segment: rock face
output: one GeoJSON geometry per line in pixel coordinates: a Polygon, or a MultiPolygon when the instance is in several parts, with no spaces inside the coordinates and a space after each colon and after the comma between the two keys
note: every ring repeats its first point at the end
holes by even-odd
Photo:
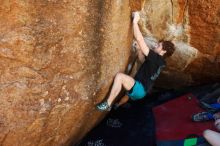
{"type": "Polygon", "coordinates": [[[203,83],[216,82],[220,81],[220,0],[211,0],[207,1],[203,0],[192,1],[184,0],[147,0],[141,14],[142,14],[142,21],[140,24],[142,27],[142,31],[147,35],[152,35],[158,39],[165,39],[172,40],[176,45],[176,52],[171,58],[167,60],[168,67],[163,72],[158,80],[156,85],[162,87],[166,87],[170,88],[177,87],[200,84],[203,83]]]}
{"type": "MultiPolygon", "coordinates": [[[[75,1],[69,0],[43,0],[31,1],[1,0],[0,13],[0,106],[0,145],[5,146],[31,146],[35,145],[39,146],[62,145],[76,144],[89,130],[103,118],[104,114],[96,111],[94,107],[99,102],[106,96],[113,79],[116,73],[125,71],[131,54],[130,48],[133,36],[131,26],[131,11],[140,9],[143,5],[144,0],[79,0],[75,1]]],[[[172,87],[190,85],[204,82],[220,80],[220,73],[219,64],[220,60],[219,35],[219,17],[220,7],[219,0],[200,1],[174,0],[147,0],[142,11],[142,23],[140,24],[143,32],[148,33],[148,29],[157,39],[168,38],[174,40],[178,49],[172,58],[168,62],[168,68],[163,73],[157,84],[159,86],[172,87]]]]}
{"type": "Polygon", "coordinates": [[[142,3],[138,1],[131,1],[131,6],[128,0],[117,1],[105,0],[43,0],[31,1],[1,0],[0,13],[0,93],[0,145],[5,146],[39,146],[68,145],[72,142],[74,144],[78,142],[104,115],[94,109],[95,105],[103,99],[106,94],[115,74],[120,71],[124,71],[130,54],[130,48],[133,36],[131,30],[131,8],[140,9],[142,3]]]}

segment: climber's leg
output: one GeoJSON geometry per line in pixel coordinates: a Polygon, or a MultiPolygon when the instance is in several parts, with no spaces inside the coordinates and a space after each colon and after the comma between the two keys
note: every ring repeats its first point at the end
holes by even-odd
{"type": "Polygon", "coordinates": [[[128,95],[124,95],[126,96],[123,96],[117,104],[114,105],[117,107],[117,108],[122,105],[126,103],[129,99],[128,95]]]}
{"type": "Polygon", "coordinates": [[[120,92],[122,87],[123,86],[127,91],[131,89],[134,85],[135,84],[135,80],[131,77],[127,75],[122,73],[118,73],[115,78],[114,81],[111,92],[110,91],[109,99],[108,97],[107,101],[110,106],[114,100],[120,92]]]}
{"type": "Polygon", "coordinates": [[[129,90],[134,86],[135,82],[135,80],[131,77],[125,74],[121,73],[117,73],[116,78],[115,76],[113,84],[109,97],[106,99],[108,100],[97,105],[97,109],[101,111],[109,111],[111,110],[111,106],[114,100],[120,92],[122,88],[122,85],[127,91],[129,90]]]}

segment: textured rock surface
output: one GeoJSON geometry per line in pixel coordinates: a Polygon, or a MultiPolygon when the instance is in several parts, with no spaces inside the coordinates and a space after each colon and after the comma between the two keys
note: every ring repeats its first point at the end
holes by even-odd
{"type": "MultiPolygon", "coordinates": [[[[120,71],[124,71],[130,54],[130,49],[132,38],[130,19],[131,8],[128,0],[117,1],[105,0],[43,0],[31,1],[1,0],[0,13],[0,99],[0,145],[5,146],[10,146],[14,145],[21,146],[39,146],[68,145],[71,141],[75,143],[93,127],[104,115],[94,110],[95,104],[101,101],[106,94],[115,74],[120,71]]],[[[139,8],[141,3],[136,4],[132,2],[135,8],[139,8]]]]}
{"type": "Polygon", "coordinates": [[[142,11],[142,31],[149,35],[149,31],[155,37],[159,40],[162,39],[167,39],[172,40],[175,42],[177,50],[173,56],[168,61],[168,67],[162,74],[157,82],[157,85],[163,87],[178,87],[183,86],[200,84],[201,83],[216,82],[220,81],[220,0],[199,0],[195,1],[181,0],[146,0],[144,8],[142,11]]]}
{"type": "MultiPolygon", "coordinates": [[[[130,54],[130,48],[132,37],[130,15],[131,9],[135,10],[140,9],[144,1],[130,0],[77,0],[73,1],[69,0],[42,0],[32,1],[0,0],[1,4],[0,9],[0,118],[0,145],[5,146],[10,146],[14,145],[23,146],[29,146],[36,145],[40,146],[59,145],[67,145],[71,142],[75,143],[83,137],[97,122],[103,118],[104,114],[101,114],[94,109],[94,105],[100,101],[105,97],[112,82],[114,76],[117,72],[125,70],[130,54]]],[[[178,49],[172,58],[168,62],[169,68],[162,75],[157,85],[169,87],[190,85],[213,80],[220,81],[220,73],[219,64],[220,60],[219,35],[219,10],[220,6],[218,0],[201,0],[197,1],[177,0],[146,0],[142,15],[143,21],[141,24],[143,32],[149,33],[147,29],[151,31],[153,35],[159,39],[166,38],[175,40],[178,49]]]]}

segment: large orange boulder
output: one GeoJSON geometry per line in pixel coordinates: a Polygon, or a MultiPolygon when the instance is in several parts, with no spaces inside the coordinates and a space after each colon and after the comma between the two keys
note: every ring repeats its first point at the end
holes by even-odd
{"type": "Polygon", "coordinates": [[[132,0],[131,4],[126,0],[121,1],[101,0],[41,0],[33,1],[1,0],[0,13],[0,100],[0,145],[5,146],[45,146],[74,144],[78,142],[104,115],[95,110],[95,105],[105,97],[116,73],[125,70],[130,53],[130,48],[133,36],[131,26],[131,9],[141,9],[142,2],[132,0]]]}
{"type": "Polygon", "coordinates": [[[216,0],[205,1],[201,0],[196,1],[180,0],[146,0],[145,5],[143,0],[79,0],[75,1],[67,0],[43,0],[31,1],[1,0],[0,13],[0,107],[0,145],[5,146],[35,146],[66,145],[78,143],[82,137],[96,125],[105,115],[99,112],[95,109],[95,105],[103,99],[107,94],[114,77],[117,72],[125,72],[129,63],[129,58],[132,53],[130,48],[133,38],[131,20],[131,10],[140,10],[144,4],[141,14],[142,20],[140,23],[141,29],[144,34],[153,36],[159,40],[165,38],[170,39],[174,41],[177,49],[174,55],[167,61],[168,67],[162,73],[157,83],[157,86],[164,87],[178,87],[214,81],[220,81],[220,73],[219,64],[220,60],[219,35],[219,12],[220,2],[216,0]]]}

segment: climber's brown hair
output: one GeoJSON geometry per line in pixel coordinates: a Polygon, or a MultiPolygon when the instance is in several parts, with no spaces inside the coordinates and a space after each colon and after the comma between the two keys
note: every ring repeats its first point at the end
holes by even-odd
{"type": "Polygon", "coordinates": [[[162,49],[166,51],[166,52],[163,56],[163,58],[167,58],[171,56],[172,56],[173,52],[174,54],[175,48],[174,44],[170,41],[161,40],[158,42],[162,43],[162,49]]]}

